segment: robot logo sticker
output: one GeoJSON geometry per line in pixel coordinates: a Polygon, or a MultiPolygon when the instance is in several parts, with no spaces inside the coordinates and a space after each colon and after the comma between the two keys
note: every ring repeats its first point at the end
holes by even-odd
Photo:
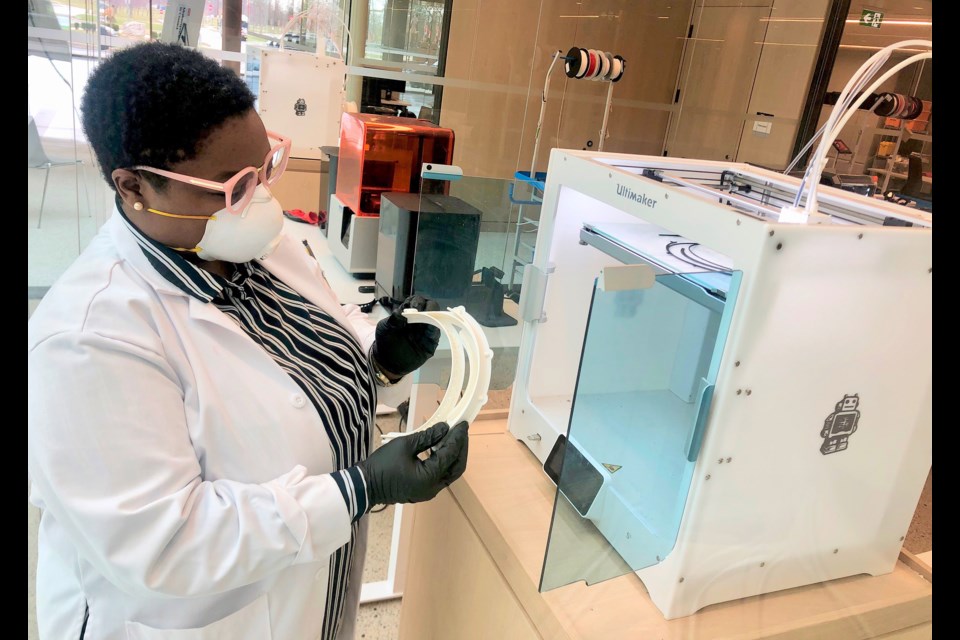
{"type": "Polygon", "coordinates": [[[849,442],[849,437],[857,430],[860,413],[858,409],[859,403],[858,394],[849,395],[845,394],[842,400],[836,403],[834,410],[824,421],[824,425],[819,436],[824,439],[820,449],[823,455],[834,453],[847,449],[849,442]]]}
{"type": "Polygon", "coordinates": [[[295,116],[304,116],[307,108],[306,101],[302,98],[298,98],[294,106],[295,116]]]}

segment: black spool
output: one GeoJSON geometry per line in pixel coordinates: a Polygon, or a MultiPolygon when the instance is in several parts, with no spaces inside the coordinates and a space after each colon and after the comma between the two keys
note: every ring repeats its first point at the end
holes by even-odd
{"type": "Polygon", "coordinates": [[[581,67],[581,60],[580,49],[576,47],[572,47],[567,53],[565,57],[566,60],[565,65],[565,72],[568,78],[575,78],[581,67]]]}

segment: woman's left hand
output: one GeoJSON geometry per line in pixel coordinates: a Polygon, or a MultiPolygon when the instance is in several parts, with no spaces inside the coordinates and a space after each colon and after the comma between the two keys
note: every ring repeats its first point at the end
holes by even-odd
{"type": "Polygon", "coordinates": [[[377,325],[373,350],[373,357],[382,370],[395,377],[399,378],[421,367],[435,352],[439,342],[440,331],[437,327],[424,323],[410,323],[402,313],[404,309],[411,308],[421,311],[439,310],[439,306],[435,301],[419,295],[409,297],[387,317],[381,320],[377,325]]]}

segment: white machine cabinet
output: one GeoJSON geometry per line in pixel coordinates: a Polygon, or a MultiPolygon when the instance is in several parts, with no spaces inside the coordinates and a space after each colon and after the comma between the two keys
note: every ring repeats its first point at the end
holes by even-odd
{"type": "Polygon", "coordinates": [[[343,60],[320,54],[295,51],[260,49],[259,112],[267,129],[292,137],[292,156],[296,158],[324,159],[321,147],[339,144],[340,119],[344,109],[346,68],[343,60]]]}
{"type": "Polygon", "coordinates": [[[327,230],[327,241],[331,252],[345,270],[356,277],[375,274],[376,270],[379,216],[358,216],[351,213],[336,195],[330,196],[327,230]]]}
{"type": "Polygon", "coordinates": [[[686,616],[707,605],[858,574],[884,574],[894,568],[931,464],[932,338],[932,215],[829,187],[819,189],[819,224],[780,222],[780,208],[793,202],[800,180],[750,165],[553,149],[550,157],[535,256],[524,275],[521,311],[524,323],[508,429],[536,455],[559,487],[540,587],[542,591],[583,579],[589,584],[635,570],[666,619],[686,616]]]}

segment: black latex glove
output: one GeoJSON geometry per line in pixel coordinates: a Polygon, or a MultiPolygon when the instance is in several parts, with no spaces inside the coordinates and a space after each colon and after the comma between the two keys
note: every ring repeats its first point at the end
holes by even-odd
{"type": "Polygon", "coordinates": [[[384,444],[358,465],[362,471],[367,485],[367,497],[369,505],[423,502],[432,499],[437,493],[460,477],[465,470],[468,452],[468,423],[460,422],[452,430],[446,422],[440,422],[424,430],[408,436],[399,437],[384,444]],[[422,460],[417,455],[435,446],[437,447],[429,458],[422,460]]]}
{"type": "Polygon", "coordinates": [[[440,331],[437,327],[423,323],[410,323],[402,313],[403,309],[412,308],[418,311],[431,311],[439,309],[439,305],[434,301],[419,295],[409,297],[387,317],[379,321],[376,328],[373,350],[373,357],[383,371],[395,378],[400,378],[417,369],[433,356],[439,343],[440,331]]]}

